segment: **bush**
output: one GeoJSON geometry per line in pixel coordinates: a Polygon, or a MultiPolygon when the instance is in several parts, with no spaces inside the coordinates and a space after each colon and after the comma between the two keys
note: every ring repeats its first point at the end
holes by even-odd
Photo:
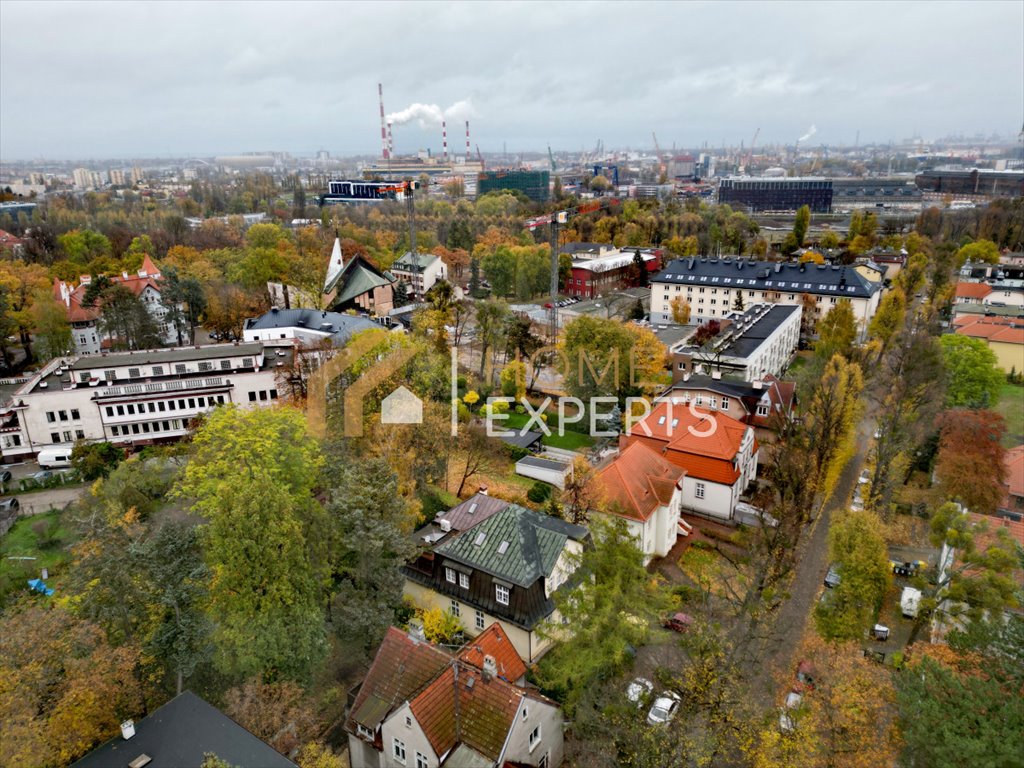
{"type": "Polygon", "coordinates": [[[89,443],[80,442],[75,444],[71,456],[72,465],[84,480],[89,481],[101,478],[106,478],[118,465],[124,458],[123,451],[109,442],[89,443]]]}
{"type": "Polygon", "coordinates": [[[542,504],[552,495],[553,486],[537,480],[531,487],[527,494],[527,498],[532,502],[538,504],[542,504]]]}

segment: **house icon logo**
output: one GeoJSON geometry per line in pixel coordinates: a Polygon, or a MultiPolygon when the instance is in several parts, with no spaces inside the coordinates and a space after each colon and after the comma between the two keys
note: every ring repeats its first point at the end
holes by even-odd
{"type": "Polygon", "coordinates": [[[381,424],[421,424],[423,420],[423,405],[422,400],[404,386],[399,386],[381,401],[381,424]]]}

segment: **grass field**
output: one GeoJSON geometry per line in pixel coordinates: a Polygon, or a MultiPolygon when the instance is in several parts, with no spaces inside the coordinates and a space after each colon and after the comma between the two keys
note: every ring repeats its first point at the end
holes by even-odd
{"type": "MultiPolygon", "coordinates": [[[[566,429],[563,435],[559,435],[556,428],[550,427],[552,432],[551,436],[545,435],[542,439],[542,444],[569,450],[576,450],[585,449],[593,446],[594,442],[590,436],[566,429]]],[[[519,430],[525,426],[530,417],[528,414],[518,414],[510,411],[507,421],[495,422],[495,428],[506,427],[510,429],[519,430]]]]}
{"type": "Polygon", "coordinates": [[[0,583],[17,582],[21,580],[39,577],[42,568],[47,568],[51,575],[49,585],[54,587],[54,581],[60,579],[63,570],[61,566],[69,559],[69,553],[67,547],[72,537],[70,530],[60,524],[60,512],[49,513],[22,518],[14,525],[0,543],[0,583]],[[58,524],[53,541],[44,547],[40,545],[40,537],[33,528],[41,523],[58,524]],[[11,559],[31,556],[34,560],[11,559]]]}
{"type": "Polygon", "coordinates": [[[1004,445],[1010,448],[1024,443],[1024,387],[1008,383],[1004,383],[1001,388],[999,400],[995,409],[1006,419],[1007,429],[1004,445]]]}

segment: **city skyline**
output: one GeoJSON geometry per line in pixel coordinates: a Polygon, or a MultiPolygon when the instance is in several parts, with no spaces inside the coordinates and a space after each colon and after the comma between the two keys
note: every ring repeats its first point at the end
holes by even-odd
{"type": "Polygon", "coordinates": [[[282,7],[257,4],[4,3],[0,10],[0,159],[9,162],[43,156],[54,159],[206,155],[275,149],[307,154],[321,148],[342,156],[380,153],[377,82],[383,83],[386,112],[396,115],[393,131],[396,154],[441,148],[439,114],[448,116],[449,149],[463,152],[462,120],[471,120],[472,140],[483,152],[576,151],[603,139],[607,147],[649,147],[653,131],[663,147],[738,146],[760,128],[759,144],[792,143],[811,132],[804,146],[866,144],[922,136],[1014,134],[1024,120],[1024,5],[1003,2],[926,6],[919,4],[605,4],[298,4],[282,7]],[[983,46],[987,56],[949,55],[952,43],[983,46]],[[46,30],[46,51],[36,50],[38,38],[25,30],[46,30]]]}

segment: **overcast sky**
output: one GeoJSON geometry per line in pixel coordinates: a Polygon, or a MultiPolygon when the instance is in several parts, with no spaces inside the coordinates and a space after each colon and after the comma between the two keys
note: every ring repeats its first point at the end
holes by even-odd
{"type": "MultiPolygon", "coordinates": [[[[974,133],[1016,135],[1024,121],[1024,2],[849,3],[635,3],[485,2],[469,3],[27,2],[4,0],[0,4],[0,159],[129,157],[276,150],[298,152],[367,153],[380,151],[377,82],[383,82],[386,111],[397,114],[415,102],[449,111],[449,147],[464,150],[463,114],[470,112],[473,140],[483,151],[564,149],[577,150],[603,139],[607,147],[649,147],[654,130],[663,148],[748,143],[759,126],[758,144],[793,141],[816,125],[810,145],[863,142],[974,133]]],[[[415,121],[393,128],[396,153],[440,147],[440,127],[415,121]]]]}

